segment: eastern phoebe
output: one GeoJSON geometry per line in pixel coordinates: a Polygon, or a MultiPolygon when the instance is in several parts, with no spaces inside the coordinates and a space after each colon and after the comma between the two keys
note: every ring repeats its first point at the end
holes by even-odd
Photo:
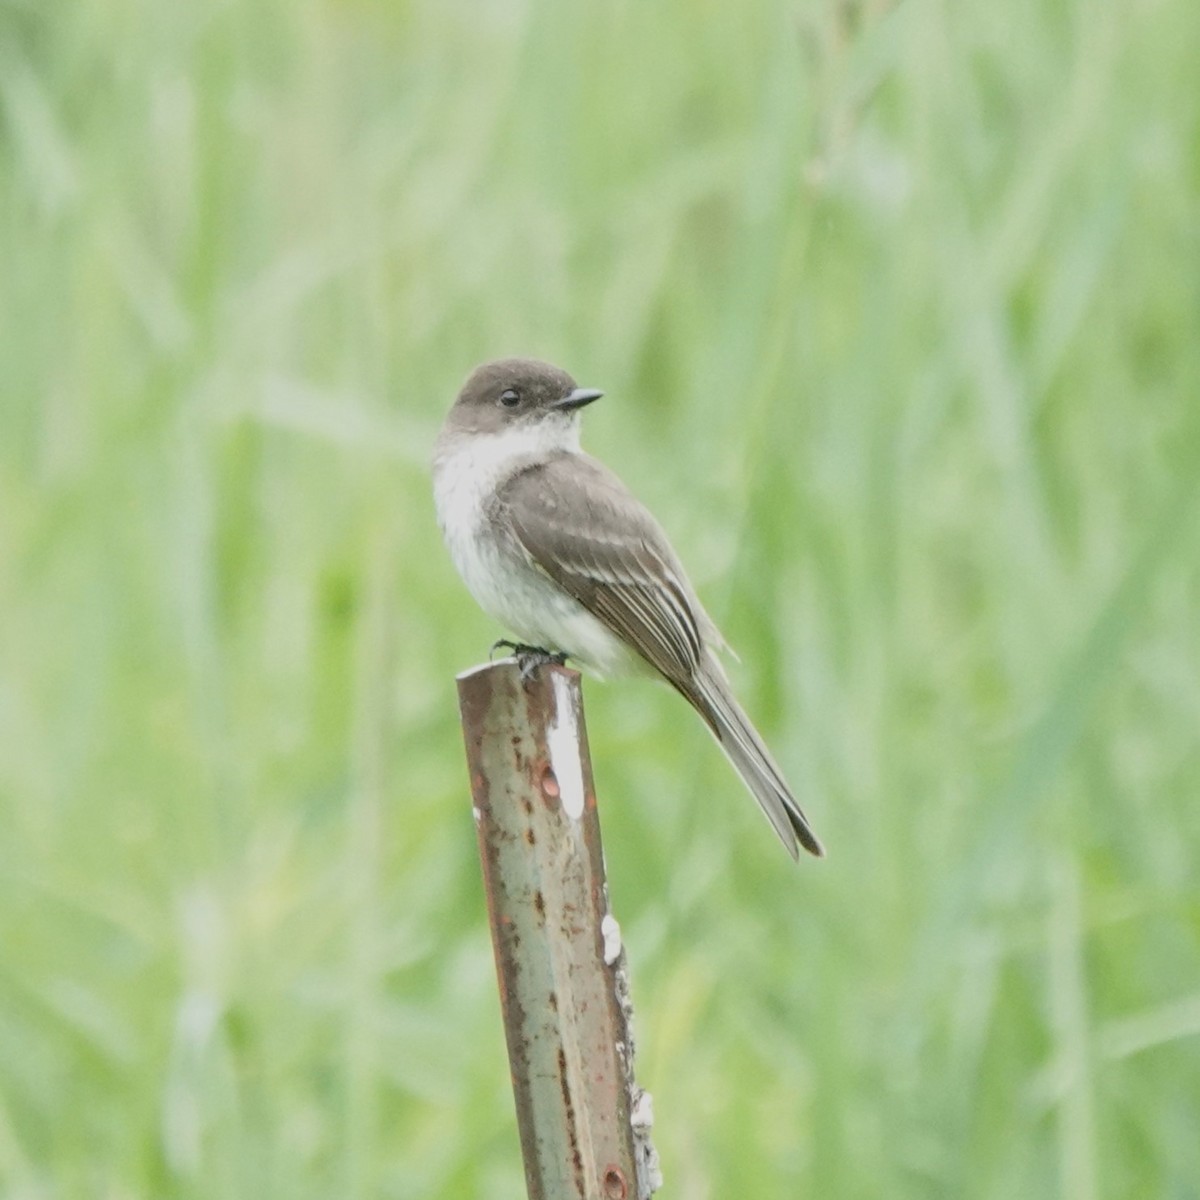
{"type": "Polygon", "coordinates": [[[438,521],[455,565],[481,608],[522,640],[514,648],[525,671],[540,662],[570,658],[602,675],[637,673],[662,676],[700,713],[794,859],[799,845],[818,857],[824,851],[763,741],[735,699],[716,654],[726,644],[699,601],[661,527],[612,472],[580,449],[580,410],[603,393],[578,387],[566,372],[537,360],[504,359],[482,365],[471,374],[447,417],[436,444],[432,469],[438,521]]]}

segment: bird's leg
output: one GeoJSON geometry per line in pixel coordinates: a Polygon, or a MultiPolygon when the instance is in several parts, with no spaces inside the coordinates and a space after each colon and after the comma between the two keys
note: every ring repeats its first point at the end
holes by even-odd
{"type": "Polygon", "coordinates": [[[547,664],[564,665],[568,656],[563,652],[552,652],[542,647],[500,639],[492,645],[489,655],[489,660],[498,648],[510,649],[517,660],[523,682],[528,682],[540,667],[547,664]]]}

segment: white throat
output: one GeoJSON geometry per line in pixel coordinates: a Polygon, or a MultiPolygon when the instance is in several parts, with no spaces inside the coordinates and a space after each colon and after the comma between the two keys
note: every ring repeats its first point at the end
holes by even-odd
{"type": "Polygon", "coordinates": [[[557,453],[580,451],[579,419],[560,420],[549,418],[492,432],[464,432],[445,430],[438,440],[433,459],[435,499],[441,524],[446,530],[448,517],[454,510],[471,509],[473,514],[517,470],[557,453]]]}
{"type": "Polygon", "coordinates": [[[559,452],[580,452],[580,430],[577,415],[562,420],[549,418],[492,432],[464,432],[444,430],[435,448],[433,467],[435,502],[439,523],[448,542],[474,536],[484,516],[485,507],[498,488],[518,470],[559,452]]]}

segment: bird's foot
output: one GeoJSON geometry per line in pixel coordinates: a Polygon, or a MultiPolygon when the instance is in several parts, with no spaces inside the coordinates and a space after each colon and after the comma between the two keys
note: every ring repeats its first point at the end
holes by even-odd
{"type": "Polygon", "coordinates": [[[539,667],[549,664],[564,666],[568,655],[561,652],[552,652],[544,648],[510,641],[506,639],[500,639],[493,644],[489,653],[489,660],[497,649],[504,648],[510,650],[517,660],[523,682],[528,682],[534,675],[539,667]]]}

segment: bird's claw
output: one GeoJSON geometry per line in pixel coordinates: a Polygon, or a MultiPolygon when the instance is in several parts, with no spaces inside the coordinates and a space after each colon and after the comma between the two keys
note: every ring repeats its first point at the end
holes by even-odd
{"type": "Polygon", "coordinates": [[[566,657],[565,653],[557,652],[550,652],[542,648],[523,646],[518,646],[515,651],[522,681],[528,683],[534,676],[540,667],[549,664],[560,666],[565,665],[566,657]]]}
{"type": "Polygon", "coordinates": [[[568,655],[561,652],[552,652],[544,648],[510,641],[506,639],[500,639],[493,644],[489,652],[489,662],[497,649],[504,648],[510,650],[516,659],[518,664],[522,681],[527,683],[532,679],[539,667],[549,664],[564,666],[568,655]]]}

